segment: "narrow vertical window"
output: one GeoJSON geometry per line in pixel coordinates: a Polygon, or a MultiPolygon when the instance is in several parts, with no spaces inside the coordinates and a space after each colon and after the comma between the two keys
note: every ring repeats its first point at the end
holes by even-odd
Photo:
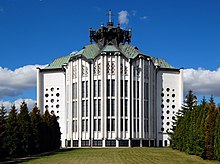
{"type": "Polygon", "coordinates": [[[121,99],[120,104],[121,118],[123,115],[123,99],[121,99]]]}
{"type": "Polygon", "coordinates": [[[123,80],[121,80],[121,85],[120,83],[121,91],[120,89],[121,95],[122,98],[123,96],[123,80]]]}
{"type": "Polygon", "coordinates": [[[101,116],[101,99],[99,99],[98,102],[98,116],[101,116]]]}
{"type": "Polygon", "coordinates": [[[98,96],[97,95],[98,89],[97,83],[97,80],[94,80],[94,97],[98,96]]]}
{"type": "Polygon", "coordinates": [[[84,133],[85,129],[85,120],[82,120],[82,130],[84,133]]]}
{"type": "Polygon", "coordinates": [[[133,119],[134,131],[135,133],[136,131],[136,119],[133,119]]]}
{"type": "Polygon", "coordinates": [[[107,119],[107,131],[110,131],[110,119],[107,119]]]}
{"type": "Polygon", "coordinates": [[[88,100],[86,100],[86,117],[88,117],[88,100]]]}
{"type": "Polygon", "coordinates": [[[135,99],[136,97],[136,83],[137,82],[133,81],[133,95],[135,99]]]}
{"type": "Polygon", "coordinates": [[[107,95],[109,98],[110,94],[110,80],[108,78],[107,83],[107,95]]]}
{"type": "Polygon", "coordinates": [[[88,119],[86,119],[86,132],[88,132],[88,119]]]}
{"type": "Polygon", "coordinates": [[[128,80],[125,80],[125,97],[128,97],[128,80]]]}
{"type": "Polygon", "coordinates": [[[121,131],[123,131],[123,120],[122,118],[120,124],[121,122],[121,131]]]}
{"type": "Polygon", "coordinates": [[[101,97],[101,80],[98,80],[98,97],[101,97]]]}
{"type": "Polygon", "coordinates": [[[133,109],[134,117],[136,117],[136,100],[134,100],[133,103],[133,109]]]}
{"type": "Polygon", "coordinates": [[[128,131],[128,119],[125,119],[125,131],[128,131]]]}
{"type": "Polygon", "coordinates": [[[94,131],[97,131],[97,121],[98,120],[94,119],[94,131]]]}
{"type": "Polygon", "coordinates": [[[107,116],[110,116],[110,99],[107,99],[107,116]]]}
{"type": "Polygon", "coordinates": [[[139,98],[139,81],[137,81],[137,98],[139,98]]]}
{"type": "Polygon", "coordinates": [[[73,83],[73,99],[77,99],[77,83],[73,83]]]}
{"type": "Polygon", "coordinates": [[[111,131],[115,131],[115,119],[110,120],[112,121],[111,124],[112,122],[111,127],[111,131]]]}
{"type": "Polygon", "coordinates": [[[139,117],[139,100],[137,100],[137,117],[139,117]]]}
{"type": "Polygon", "coordinates": [[[94,116],[97,116],[97,100],[94,100],[94,116]]]}
{"type": "Polygon", "coordinates": [[[83,81],[82,84],[82,98],[86,97],[85,96],[85,81],[83,81]]]}
{"type": "Polygon", "coordinates": [[[82,103],[82,117],[85,117],[85,100],[83,100],[82,103]]]}
{"type": "Polygon", "coordinates": [[[115,116],[115,100],[113,98],[111,101],[111,116],[115,116]]]}
{"type": "Polygon", "coordinates": [[[88,98],[88,81],[86,81],[86,86],[85,91],[86,89],[86,98],[88,98]]]}
{"type": "Polygon", "coordinates": [[[128,100],[126,98],[125,103],[125,115],[127,118],[128,114],[128,100]]]}
{"type": "Polygon", "coordinates": [[[139,119],[137,119],[137,132],[139,132],[139,119]]]}
{"type": "Polygon", "coordinates": [[[112,82],[111,91],[111,96],[113,96],[114,98],[115,94],[115,80],[113,78],[112,82]]]}
{"type": "Polygon", "coordinates": [[[101,131],[101,119],[98,119],[98,131],[101,131]]]}

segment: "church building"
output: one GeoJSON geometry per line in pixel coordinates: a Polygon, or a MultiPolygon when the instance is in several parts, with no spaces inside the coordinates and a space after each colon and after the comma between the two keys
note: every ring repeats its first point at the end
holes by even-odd
{"type": "Polygon", "coordinates": [[[85,46],[77,52],[56,59],[46,67],[42,69],[37,68],[37,105],[43,113],[46,110],[53,113],[58,117],[58,121],[61,129],[61,147],[158,147],[167,146],[170,144],[168,132],[172,132],[172,125],[178,111],[181,107],[183,96],[183,88],[182,69],[178,69],[173,67],[163,59],[151,56],[144,53],[135,46],[131,45],[131,30],[123,30],[120,25],[114,26],[110,11],[107,26],[101,25],[100,29],[94,30],[91,27],[89,32],[91,44],[85,46]]]}

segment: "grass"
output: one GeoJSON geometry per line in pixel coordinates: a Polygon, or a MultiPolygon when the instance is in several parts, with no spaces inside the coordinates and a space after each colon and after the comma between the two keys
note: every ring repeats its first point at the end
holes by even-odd
{"type": "Polygon", "coordinates": [[[38,164],[50,164],[48,163],[57,164],[61,164],[86,163],[90,164],[95,163],[95,164],[104,163],[133,163],[156,164],[189,164],[187,163],[194,164],[211,164],[220,163],[217,161],[212,161],[204,160],[197,156],[185,154],[185,153],[170,149],[171,148],[80,148],[69,150],[68,151],[58,152],[50,155],[38,157],[29,160],[23,163],[38,164]]]}

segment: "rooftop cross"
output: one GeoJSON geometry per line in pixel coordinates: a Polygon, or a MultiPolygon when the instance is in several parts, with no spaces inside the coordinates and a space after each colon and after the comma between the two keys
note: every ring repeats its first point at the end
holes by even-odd
{"type": "Polygon", "coordinates": [[[108,15],[108,25],[112,26],[113,25],[112,18],[113,14],[111,10],[112,9],[110,9],[107,15],[108,15]]]}

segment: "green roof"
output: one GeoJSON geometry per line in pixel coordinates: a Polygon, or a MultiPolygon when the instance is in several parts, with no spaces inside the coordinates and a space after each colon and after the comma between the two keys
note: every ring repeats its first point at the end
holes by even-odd
{"type": "MultiPolygon", "coordinates": [[[[149,55],[147,55],[138,50],[139,49],[135,46],[132,46],[128,44],[122,44],[118,47],[114,45],[107,45],[102,49],[99,48],[97,44],[92,44],[85,46],[85,47],[76,53],[67,55],[67,56],[62,57],[55,59],[52,63],[48,65],[45,69],[49,69],[62,68],[62,65],[69,62],[70,59],[71,61],[71,58],[74,58],[82,56],[89,60],[94,59],[102,52],[121,52],[125,57],[129,59],[133,59],[137,57],[140,54],[147,56],[149,55]]],[[[163,59],[150,56],[149,56],[155,65],[156,65],[162,68],[175,68],[173,67],[163,59]]]]}

